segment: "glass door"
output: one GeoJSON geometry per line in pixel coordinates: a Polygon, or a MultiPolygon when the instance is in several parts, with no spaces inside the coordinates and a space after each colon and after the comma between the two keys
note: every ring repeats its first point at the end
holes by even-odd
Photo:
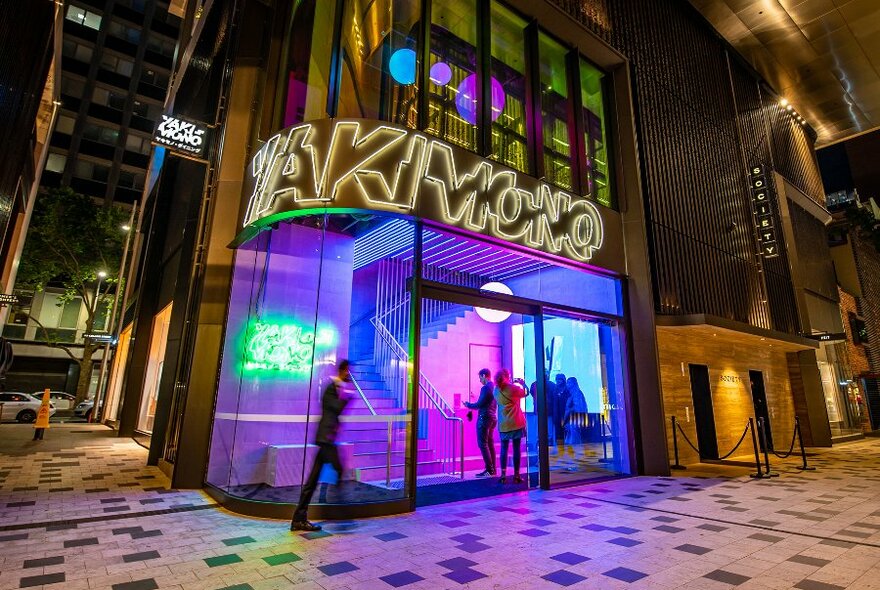
{"type": "Polygon", "coordinates": [[[551,485],[566,484],[631,472],[628,416],[625,401],[623,375],[623,356],[619,329],[615,322],[567,315],[548,311],[542,317],[543,337],[543,360],[548,438],[548,465],[551,485]]]}
{"type": "Polygon", "coordinates": [[[538,440],[535,396],[535,318],[498,302],[477,297],[451,301],[437,293],[434,298],[422,298],[420,329],[418,391],[417,462],[417,505],[423,506],[506,493],[538,484],[538,440]],[[496,404],[497,380],[505,371],[513,385],[504,389],[520,412],[508,408],[505,414],[519,416],[519,422],[503,419],[505,411],[496,404]],[[512,432],[518,423],[524,423],[521,438],[512,432]],[[502,453],[507,446],[507,469],[502,468],[502,453]],[[517,462],[522,483],[515,481],[517,462]],[[501,482],[502,471],[507,481],[501,482]],[[519,449],[519,461],[514,460],[519,449]]]}

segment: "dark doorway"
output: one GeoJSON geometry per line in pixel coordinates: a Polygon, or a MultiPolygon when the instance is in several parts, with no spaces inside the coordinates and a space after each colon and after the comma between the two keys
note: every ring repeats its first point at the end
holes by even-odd
{"type": "MultiPolygon", "coordinates": [[[[749,371],[750,386],[756,418],[762,418],[765,426],[764,430],[767,444],[769,449],[773,449],[772,435],[770,425],[770,419],[762,371],[749,371]]],[[[758,440],[761,441],[760,435],[758,440]]]]}
{"type": "Polygon", "coordinates": [[[712,399],[711,394],[708,366],[689,364],[691,388],[694,405],[694,412],[697,431],[698,445],[701,458],[706,459],[718,459],[719,457],[712,399]]]}

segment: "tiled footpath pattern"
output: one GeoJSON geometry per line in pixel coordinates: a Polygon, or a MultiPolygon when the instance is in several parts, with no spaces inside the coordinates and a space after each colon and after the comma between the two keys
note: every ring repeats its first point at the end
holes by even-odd
{"type": "Polygon", "coordinates": [[[421,509],[416,514],[350,523],[327,523],[328,534],[292,534],[283,522],[245,518],[217,509],[203,493],[167,490],[167,481],[156,468],[143,467],[146,452],[131,441],[112,438],[104,428],[84,425],[52,428],[43,443],[25,442],[30,433],[25,426],[0,426],[0,588],[151,590],[155,588],[265,590],[286,588],[324,590],[402,588],[579,588],[798,589],[803,590],[880,589],[880,440],[870,439],[821,452],[812,460],[819,470],[801,473],[790,463],[782,465],[780,478],[754,481],[747,476],[708,477],[636,478],[549,492],[538,491],[499,498],[421,509]]]}

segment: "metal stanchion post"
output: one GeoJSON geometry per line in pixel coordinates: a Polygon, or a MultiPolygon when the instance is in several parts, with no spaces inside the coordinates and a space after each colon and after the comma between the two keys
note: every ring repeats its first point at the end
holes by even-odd
{"type": "Polygon", "coordinates": [[[797,434],[799,444],[801,449],[801,453],[803,465],[797,468],[800,470],[805,471],[812,471],[816,469],[815,467],[809,467],[807,463],[807,459],[803,443],[802,435],[799,423],[799,420],[797,416],[795,416],[795,426],[797,434]]]}
{"type": "Polygon", "coordinates": [[[674,457],[675,463],[669,468],[677,470],[686,470],[687,468],[679,463],[679,457],[677,437],[677,425],[675,416],[671,416],[671,420],[673,439],[673,443],[674,457]]]}
{"type": "Polygon", "coordinates": [[[607,449],[606,426],[604,415],[600,414],[600,434],[603,446],[603,458],[598,460],[601,463],[609,463],[613,461],[608,458],[607,449]]]}
{"type": "Polygon", "coordinates": [[[757,417],[761,444],[762,445],[765,461],[765,468],[764,477],[778,477],[779,473],[772,471],[770,466],[768,445],[765,428],[766,428],[766,423],[762,417],[757,417]]]}
{"type": "Polygon", "coordinates": [[[756,437],[754,420],[751,416],[749,419],[749,427],[751,431],[756,464],[757,472],[753,474],[750,474],[750,477],[755,478],[762,478],[764,477],[759,454],[757,438],[756,437]]]}

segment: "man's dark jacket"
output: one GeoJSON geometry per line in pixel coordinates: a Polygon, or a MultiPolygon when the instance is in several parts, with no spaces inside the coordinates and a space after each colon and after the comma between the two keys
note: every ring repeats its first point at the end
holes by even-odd
{"type": "Polygon", "coordinates": [[[318,426],[316,437],[316,443],[321,444],[335,444],[339,429],[339,418],[349,400],[339,395],[339,391],[341,383],[334,377],[324,391],[322,397],[322,414],[318,426]]]}

